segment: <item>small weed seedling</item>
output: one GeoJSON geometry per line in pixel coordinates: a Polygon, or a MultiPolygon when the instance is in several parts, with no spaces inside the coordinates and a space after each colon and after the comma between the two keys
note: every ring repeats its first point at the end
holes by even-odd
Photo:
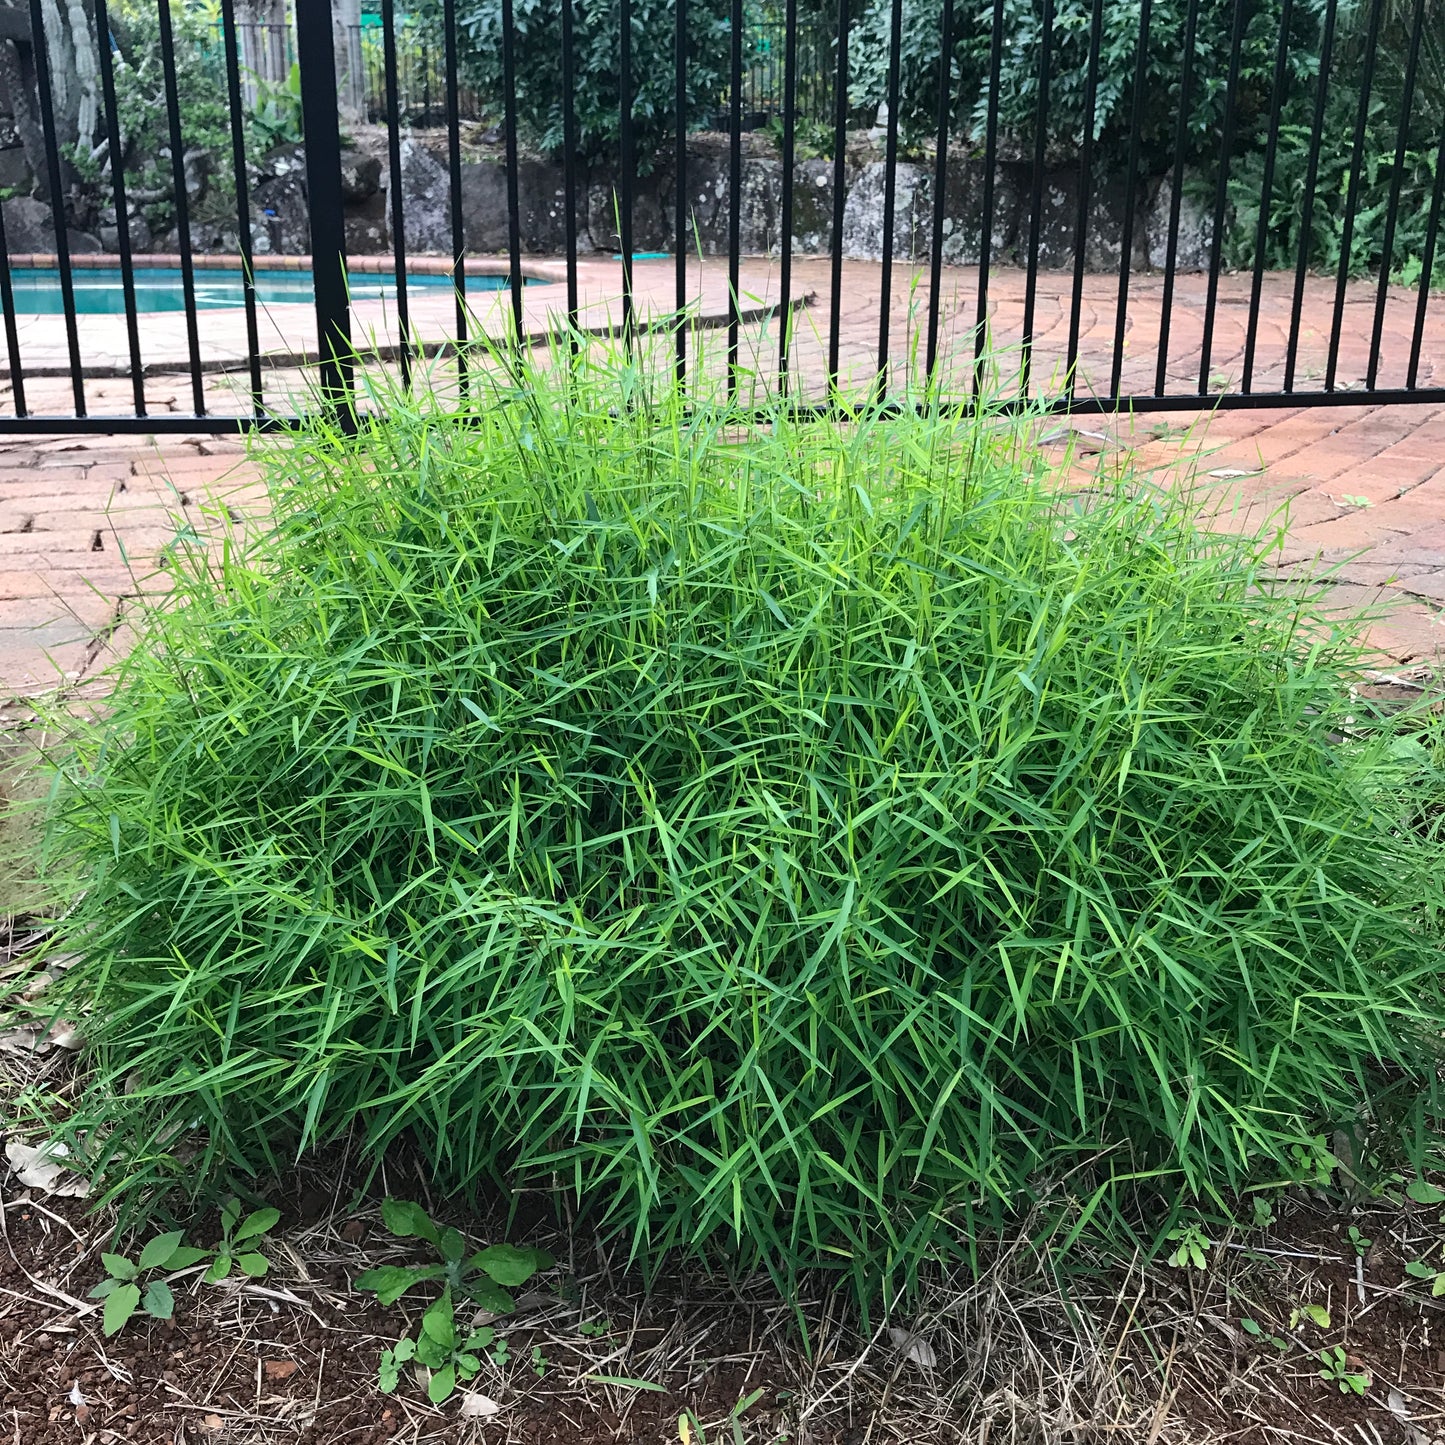
{"type": "Polygon", "coordinates": [[[403,1366],[413,1361],[429,1370],[427,1393],[432,1403],[440,1404],[450,1397],[458,1385],[472,1379],[481,1368],[481,1354],[490,1344],[495,1359],[497,1349],[505,1344],[490,1326],[473,1329],[464,1338],[458,1335],[451,1290],[449,1285],[423,1315],[420,1330],[415,1338],[403,1337],[395,1346],[384,1351],[378,1369],[378,1386],[385,1393],[393,1393],[399,1384],[403,1366]]]}
{"type": "Polygon", "coordinates": [[[1430,1282],[1432,1297],[1438,1298],[1445,1295],[1445,1273],[1426,1261],[1410,1261],[1404,1265],[1404,1273],[1413,1278],[1430,1282]]]}
{"type": "Polygon", "coordinates": [[[471,1300],[482,1309],[497,1315],[511,1313],[516,1303],[508,1290],[526,1284],[537,1272],[551,1267],[555,1261],[544,1251],[498,1244],[468,1255],[463,1235],[453,1227],[438,1229],[420,1204],[387,1198],[381,1208],[383,1225],[397,1238],[419,1238],[432,1245],[441,1258],[437,1264],[414,1266],[388,1265],[364,1272],[354,1281],[357,1288],[374,1293],[380,1305],[390,1305],[415,1285],[442,1279],[454,1298],[471,1300]]]}
{"type": "MultiPolygon", "coordinates": [[[[511,1361],[509,1341],[489,1326],[478,1327],[460,1339],[455,1316],[455,1301],[465,1299],[494,1315],[510,1314],[516,1304],[508,1290],[524,1285],[538,1272],[554,1265],[553,1257],[543,1251],[500,1244],[467,1255],[465,1238],[453,1227],[438,1229],[424,1209],[414,1202],[386,1199],[381,1206],[383,1225],[397,1238],[419,1238],[432,1245],[440,1258],[438,1263],[415,1266],[383,1266],[360,1274],[354,1282],[357,1288],[373,1292],[380,1304],[390,1305],[415,1285],[438,1280],[444,1281],[443,1295],[427,1309],[417,1338],[405,1337],[383,1353],[378,1370],[378,1386],[387,1394],[397,1389],[403,1365],[413,1360],[429,1370],[428,1395],[433,1403],[443,1403],[461,1382],[469,1381],[480,1369],[482,1352],[489,1350],[493,1362],[501,1369],[511,1361]]],[[[533,1349],[532,1366],[540,1377],[547,1364],[539,1349],[533,1349]]]]}
{"type": "Polygon", "coordinates": [[[609,1319],[604,1318],[597,1321],[590,1321],[582,1322],[578,1327],[578,1334],[584,1337],[599,1337],[608,1334],[612,1327],[609,1319]]]}
{"type": "Polygon", "coordinates": [[[1285,1338],[1271,1332],[1264,1326],[1252,1318],[1242,1318],[1241,1323],[1241,1329],[1249,1336],[1266,1342],[1282,1353],[1288,1351],[1291,1343],[1285,1338]]]}
{"type": "MultiPolygon", "coordinates": [[[[741,1416],[756,1403],[765,1391],[759,1387],[749,1395],[738,1401],[729,1413],[726,1423],[731,1436],[726,1445],[746,1445],[740,1422],[741,1416]]],[[[681,1445],[708,1445],[704,1430],[694,1414],[689,1411],[678,1417],[678,1438],[681,1445]]]]}
{"type": "Polygon", "coordinates": [[[90,1297],[105,1300],[102,1319],[103,1332],[108,1338],[119,1332],[139,1308],[155,1319],[167,1320],[173,1317],[175,1300],[168,1283],[158,1276],[187,1268],[209,1257],[210,1251],[184,1244],[181,1230],[154,1237],[145,1245],[136,1261],[115,1253],[103,1253],[101,1257],[108,1274],[90,1293],[90,1297]]]}
{"type": "Polygon", "coordinates": [[[235,1268],[255,1279],[267,1273],[269,1263],[258,1247],[264,1235],[280,1220],[279,1210],[263,1207],[243,1217],[241,1203],[233,1198],[221,1209],[222,1239],[213,1250],[183,1243],[183,1232],[175,1231],[155,1237],[145,1245],[136,1261],[115,1253],[101,1254],[108,1275],[89,1294],[105,1300],[102,1322],[104,1335],[113,1336],[140,1310],[156,1319],[172,1319],[175,1305],[173,1294],[164,1276],[211,1260],[203,1277],[206,1283],[219,1283],[235,1268]],[[250,1244],[250,1250],[237,1252],[242,1244],[250,1244]]]}
{"type": "Polygon", "coordinates": [[[1370,1251],[1374,1240],[1364,1237],[1357,1226],[1351,1225],[1347,1232],[1347,1239],[1357,1258],[1362,1258],[1370,1251]]]}
{"type": "Polygon", "coordinates": [[[250,1278],[261,1278],[268,1272],[269,1262],[259,1247],[263,1238],[280,1219],[280,1210],[266,1206],[243,1216],[240,1201],[233,1198],[221,1210],[222,1237],[214,1252],[214,1259],[203,1277],[206,1283],[217,1283],[229,1277],[234,1268],[250,1278]]]}
{"type": "Polygon", "coordinates": [[[1205,1269],[1207,1264],[1207,1252],[1214,1247],[1202,1228],[1197,1222],[1179,1226],[1168,1233],[1165,1238],[1175,1244],[1167,1260],[1169,1265],[1178,1268],[1190,1267],[1200,1270],[1205,1269]]]}
{"type": "Polygon", "coordinates": [[[1271,1200],[1262,1195],[1254,1195],[1252,1202],[1253,1226],[1257,1228],[1268,1228],[1276,1222],[1276,1217],[1271,1200]]]}
{"type": "Polygon", "coordinates": [[[1311,1183],[1320,1189],[1328,1186],[1338,1161],[1329,1148],[1323,1136],[1316,1136],[1307,1143],[1289,1145],[1289,1154],[1294,1163],[1296,1182],[1311,1183]]]}
{"type": "Polygon", "coordinates": [[[1338,1346],[1321,1349],[1317,1357],[1321,1365],[1319,1372],[1320,1377],[1336,1384],[1342,1393],[1352,1393],[1362,1396],[1371,1383],[1368,1374],[1351,1370],[1344,1349],[1338,1346]]]}
{"type": "Polygon", "coordinates": [[[1294,1331],[1303,1321],[1308,1321],[1320,1329],[1328,1329],[1332,1318],[1326,1308],[1317,1304],[1306,1303],[1292,1310],[1289,1323],[1289,1330],[1294,1331]]]}

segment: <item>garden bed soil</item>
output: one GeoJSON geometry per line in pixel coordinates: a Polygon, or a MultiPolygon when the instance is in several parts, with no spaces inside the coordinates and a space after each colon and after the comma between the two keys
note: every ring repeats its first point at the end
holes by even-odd
{"type": "Polygon", "coordinates": [[[799,1347],[790,1304],[760,1280],[735,1293],[694,1275],[665,1275],[649,1295],[597,1256],[545,1280],[507,1331],[512,1359],[505,1371],[487,1365],[473,1386],[502,1409],[485,1419],[463,1419],[459,1396],[437,1409],[414,1381],[387,1397],[374,1383],[380,1350],[418,1322],[425,1300],[384,1309],[348,1286],[361,1267],[413,1256],[381,1230],[374,1200],[349,1210],[336,1183],[293,1200],[269,1250],[274,1268],[264,1281],[203,1287],[194,1276],[178,1284],[175,1321],[138,1319],[107,1341],[88,1291],[104,1275],[98,1252],[109,1243],[106,1222],[79,1200],[42,1198],[11,1183],[5,1190],[0,1289],[0,1424],[23,1445],[296,1441],[316,1445],[495,1440],[540,1445],[679,1441],[678,1415],[692,1411],[708,1439],[734,1443],[728,1417],[738,1402],[760,1393],[739,1421],[743,1441],[860,1445],[868,1441],[1065,1441],[1119,1438],[1164,1442],[1437,1441],[1445,1430],[1445,1315],[1401,1266],[1441,1239],[1437,1210],[1370,1211],[1350,1217],[1379,1238],[1363,1259],[1364,1302],[1333,1212],[1300,1202],[1266,1239],[1220,1241],[1206,1271],[1116,1270],[1074,1291],[1083,1317],[1069,1325],[1058,1288],[1020,1278],[984,1330],[974,1291],[937,1292],[918,1324],[927,1348],[910,1359],[883,1330],[864,1337],[845,1325],[842,1301],[813,1298],[803,1305],[817,1347],[811,1363],[799,1347]],[[1369,1382],[1361,1396],[1320,1378],[1316,1350],[1338,1343],[1369,1382]],[[1248,1317],[1290,1338],[1286,1354],[1240,1330],[1248,1317]],[[1287,1324],[1290,1313],[1306,1302],[1329,1310],[1331,1325],[1287,1324]],[[605,1383],[596,1377],[643,1379],[660,1390],[605,1383]],[[531,1364],[534,1344],[546,1358],[539,1377],[531,1364]]]}

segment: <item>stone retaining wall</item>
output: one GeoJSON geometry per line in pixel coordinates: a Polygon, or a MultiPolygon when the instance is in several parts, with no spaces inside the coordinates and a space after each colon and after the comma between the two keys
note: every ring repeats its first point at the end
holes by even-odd
{"type": "MultiPolygon", "coordinates": [[[[257,252],[300,256],[310,251],[303,152],[296,146],[278,149],[259,163],[252,179],[253,233],[257,252]]],[[[445,136],[432,131],[403,139],[400,170],[408,251],[449,255],[452,246],[445,136]]],[[[343,187],[349,248],[354,255],[384,255],[391,250],[389,187],[384,136],[372,135],[344,157],[343,187]]],[[[690,137],[686,182],[692,229],[684,244],[707,255],[726,255],[730,229],[728,138],[719,134],[690,137]]],[[[471,253],[503,253],[509,244],[505,162],[485,147],[471,146],[461,168],[464,244],[471,253]]],[[[783,166],[760,138],[748,135],[741,171],[739,234],[743,254],[775,254],[781,249],[783,166]]],[[[849,259],[878,259],[883,253],[885,164],[865,145],[850,146],[843,220],[842,253],[849,259]]],[[[521,244],[525,254],[556,256],[565,252],[565,190],[561,162],[527,159],[518,166],[521,244]]],[[[946,168],[943,256],[951,264],[978,261],[985,171],[980,160],[959,155],[946,168]]],[[[1008,160],[997,165],[992,210],[992,255],[1001,265],[1026,263],[1033,178],[1027,163],[1008,160]]],[[[794,166],[792,241],[795,255],[826,254],[832,249],[833,164],[813,157],[794,166]]],[[[897,164],[892,252],[900,260],[927,260],[932,242],[933,165],[904,161],[897,164]]],[[[1048,171],[1043,178],[1039,263],[1044,270],[1073,266],[1079,183],[1076,166],[1048,171]]],[[[634,246],[638,252],[673,250],[675,172],[669,160],[635,179],[634,246]]],[[[609,254],[617,250],[615,177],[594,166],[578,175],[577,231],[580,252],[609,254]]],[[[1092,191],[1085,259],[1089,270],[1115,270],[1120,266],[1125,210],[1124,183],[1117,177],[1102,180],[1092,191]]],[[[1170,191],[1168,179],[1152,179],[1137,187],[1132,248],[1135,268],[1162,267],[1167,247],[1170,191]]],[[[4,201],[4,220],[11,251],[54,251],[50,207],[29,197],[4,201]]],[[[1182,199],[1177,265],[1189,271],[1208,265],[1210,218],[1188,191],[1182,199]]],[[[193,246],[199,252],[237,252],[235,222],[197,220],[192,227],[193,246]]],[[[132,224],[132,245],[139,252],[176,252],[176,233],[151,235],[137,217],[132,224]]],[[[71,233],[72,250],[115,250],[116,236],[113,214],[93,234],[71,233]]]]}

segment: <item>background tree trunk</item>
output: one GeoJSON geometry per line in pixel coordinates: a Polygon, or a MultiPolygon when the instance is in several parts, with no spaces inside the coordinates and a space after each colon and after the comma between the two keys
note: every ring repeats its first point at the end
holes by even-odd
{"type": "Polygon", "coordinates": [[[337,69],[339,106],[342,118],[355,124],[365,119],[365,81],[361,43],[361,13],[360,0],[332,0],[333,30],[337,69]]]}
{"type": "MultiPolygon", "coordinates": [[[[74,161],[91,157],[100,120],[98,43],[92,16],[83,0],[43,0],[45,39],[53,105],[55,134],[60,155],[64,201],[73,218],[78,198],[74,161]]],[[[17,130],[30,168],[36,179],[36,195],[49,200],[50,182],[38,96],[33,42],[8,41],[0,45],[0,73],[10,94],[17,130]]]]}

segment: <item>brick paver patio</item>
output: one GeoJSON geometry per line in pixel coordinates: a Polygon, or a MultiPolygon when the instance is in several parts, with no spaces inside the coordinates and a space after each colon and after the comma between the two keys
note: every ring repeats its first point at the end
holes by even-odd
{"type": "MultiPolygon", "coordinates": [[[[1291,567],[1326,568],[1344,607],[1390,599],[1395,607],[1371,629],[1383,670],[1422,678],[1445,662],[1445,406],[1341,407],[1061,419],[1046,430],[1058,447],[1072,439],[1078,468],[1117,466],[1122,451],[1174,482],[1191,476],[1208,488],[1216,526],[1258,527],[1289,503],[1283,561],[1291,567]]],[[[0,697],[18,698],[73,681],[103,662],[116,621],[184,519],[206,516],[225,527],[228,508],[255,504],[254,471],[239,440],[210,438],[125,439],[105,436],[6,440],[0,438],[0,697]]],[[[843,274],[840,370],[844,386],[866,387],[876,366],[881,299],[877,265],[850,261],[843,274]]],[[[829,262],[809,257],[794,263],[794,294],[809,303],[795,315],[795,387],[816,395],[824,388],[829,262]]],[[[897,266],[891,292],[890,379],[895,388],[921,369],[927,274],[910,265],[897,266]]],[[[189,384],[172,370],[184,351],[181,317],[144,319],[147,402],[155,412],[190,410],[189,384]]],[[[1108,386],[1118,277],[1090,276],[1081,317],[1079,389],[1108,386]]],[[[1160,313],[1160,278],[1134,276],[1123,364],[1123,390],[1152,390],[1160,313]]],[[[27,374],[27,398],[34,411],[69,411],[62,328],[50,317],[24,336],[27,374]]],[[[1168,371],[1172,391],[1191,390],[1199,375],[1206,278],[1182,275],[1176,291],[1168,371]]],[[[949,268],[941,296],[944,375],[958,381],[971,365],[976,276],[973,268],[949,268]]],[[[1222,277],[1210,374],[1216,385],[1237,383],[1246,341],[1249,277],[1222,277]]],[[[205,378],[209,405],[232,411],[244,333],[240,311],[205,311],[202,344],[218,371],[205,378]]],[[[1292,277],[1269,276],[1259,317],[1256,389],[1280,385],[1292,277]]],[[[1068,321],[1069,277],[1041,275],[1034,371],[1046,379],[1062,366],[1068,321]]],[[[1334,283],[1314,277],[1308,282],[1297,386],[1316,389],[1325,363],[1334,283]]],[[[1362,282],[1348,290],[1337,382],[1343,390],[1360,384],[1367,357],[1375,288],[1362,282]]],[[[990,317],[1003,373],[1013,368],[1023,300],[1023,275],[1003,270],[993,276],[990,317]]],[[[1386,311],[1380,385],[1402,384],[1417,294],[1392,287],[1386,311]]],[[[296,353],[314,346],[314,313],[307,306],[278,306],[266,314],[265,345],[275,354],[296,353]]],[[[596,328],[616,321],[616,267],[591,261],[583,274],[584,323],[596,328]]],[[[1418,382],[1437,386],[1445,372],[1445,297],[1429,309],[1418,382]]],[[[745,325],[741,358],[748,371],[770,378],[778,363],[775,321],[745,325]]],[[[638,263],[638,310],[644,316],[670,309],[672,263],[638,263]]],[[[84,359],[102,371],[125,354],[111,334],[121,318],[93,316],[82,329],[84,359]]],[[[699,313],[714,320],[726,311],[726,263],[691,268],[699,313]]],[[[767,308],[777,297],[777,262],[748,260],[741,276],[744,309],[767,308]]],[[[103,374],[87,380],[87,400],[96,413],[131,409],[130,381],[103,374]]],[[[423,338],[440,341],[451,333],[451,297],[429,292],[413,312],[423,338]]],[[[561,285],[527,287],[525,324],[539,332],[563,301],[561,285]]],[[[358,333],[389,339],[387,306],[371,301],[358,306],[358,333]]],[[[507,312],[505,292],[478,297],[476,323],[496,333],[507,312]]],[[[268,395],[276,402],[303,386],[299,372],[267,363],[268,395]]],[[[704,332],[705,367],[719,362],[721,335],[704,332]]],[[[8,386],[0,386],[0,410],[9,410],[8,386]]]]}

